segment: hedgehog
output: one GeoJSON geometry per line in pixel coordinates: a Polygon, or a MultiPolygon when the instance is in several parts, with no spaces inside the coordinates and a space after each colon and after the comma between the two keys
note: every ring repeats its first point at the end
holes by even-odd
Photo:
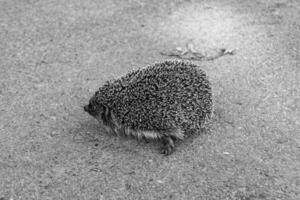
{"type": "Polygon", "coordinates": [[[212,92],[211,85],[205,72],[196,65],[189,62],[174,60],[170,60],[157,63],[132,71],[125,75],[117,79],[106,81],[90,99],[89,104],[84,106],[84,110],[102,124],[107,132],[120,136],[125,136],[147,141],[152,140],[158,141],[162,144],[161,153],[168,155],[174,151],[174,142],[177,140],[183,140],[189,135],[199,133],[211,117],[212,111],[212,92]]]}

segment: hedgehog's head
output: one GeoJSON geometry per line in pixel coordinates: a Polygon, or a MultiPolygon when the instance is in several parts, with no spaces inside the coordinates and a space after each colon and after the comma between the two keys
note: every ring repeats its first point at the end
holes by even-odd
{"type": "Polygon", "coordinates": [[[97,104],[96,97],[94,96],[89,100],[89,104],[84,106],[84,111],[88,112],[91,116],[95,116],[98,115],[99,111],[99,107],[100,109],[98,102],[97,104]]]}
{"type": "Polygon", "coordinates": [[[100,122],[104,122],[105,124],[105,121],[108,109],[102,104],[100,103],[102,102],[97,101],[97,93],[89,100],[89,104],[84,106],[84,111],[88,113],[93,117],[99,121],[100,122]]]}

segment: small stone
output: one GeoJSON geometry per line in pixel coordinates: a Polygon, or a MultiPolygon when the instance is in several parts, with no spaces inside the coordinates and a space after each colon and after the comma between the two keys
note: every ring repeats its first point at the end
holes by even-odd
{"type": "Polygon", "coordinates": [[[159,182],[160,184],[164,182],[163,180],[157,180],[158,184],[159,182]]]}

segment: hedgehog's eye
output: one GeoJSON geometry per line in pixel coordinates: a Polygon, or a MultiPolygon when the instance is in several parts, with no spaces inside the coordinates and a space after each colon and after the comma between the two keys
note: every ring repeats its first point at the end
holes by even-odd
{"type": "Polygon", "coordinates": [[[95,111],[96,110],[96,106],[94,104],[90,104],[91,106],[91,110],[95,111]]]}
{"type": "Polygon", "coordinates": [[[90,111],[96,110],[95,109],[95,107],[91,101],[89,101],[88,107],[90,111]]]}
{"type": "Polygon", "coordinates": [[[92,106],[91,102],[89,102],[88,106],[91,110],[92,106]]]}

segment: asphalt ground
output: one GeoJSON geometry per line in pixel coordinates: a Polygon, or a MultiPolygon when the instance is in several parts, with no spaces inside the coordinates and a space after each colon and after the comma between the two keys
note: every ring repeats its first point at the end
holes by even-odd
{"type": "Polygon", "coordinates": [[[0,200],[37,199],[70,199],[74,200],[121,199],[232,199],[242,200],[271,199],[293,200],[300,199],[300,2],[296,0],[249,0],[157,1],[61,0],[0,0],[0,200]],[[97,88],[107,80],[121,76],[131,70],[171,58],[160,54],[179,47],[183,48],[188,43],[192,43],[196,51],[208,56],[212,55],[221,48],[235,51],[234,55],[226,55],[213,60],[192,61],[208,73],[213,88],[215,115],[209,133],[190,138],[176,146],[176,151],[170,156],[159,155],[160,144],[139,142],[107,134],[100,125],[83,111],[83,107],[97,88]]]}

